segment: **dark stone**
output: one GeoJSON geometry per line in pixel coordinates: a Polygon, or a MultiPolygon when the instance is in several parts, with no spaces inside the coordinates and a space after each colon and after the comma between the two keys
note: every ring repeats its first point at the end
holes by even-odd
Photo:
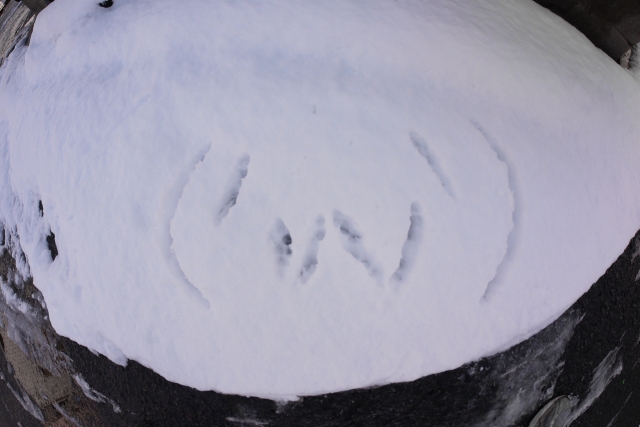
{"type": "Polygon", "coordinates": [[[24,4],[25,5],[33,12],[37,14],[38,13],[44,9],[51,2],[48,0],[22,0],[24,4]]]}
{"type": "Polygon", "coordinates": [[[640,13],[628,16],[622,19],[620,23],[617,28],[630,44],[635,45],[640,43],[640,13]]]}
{"type": "Polygon", "coordinates": [[[51,233],[46,237],[47,245],[51,255],[52,261],[53,259],[54,261],[58,254],[58,251],[57,246],[55,240],[55,235],[53,232],[49,232],[51,233]]]}
{"type": "Polygon", "coordinates": [[[539,4],[549,9],[563,18],[587,36],[592,43],[601,49],[616,61],[629,50],[631,46],[640,42],[640,2],[636,0],[534,0],[539,4]]]}

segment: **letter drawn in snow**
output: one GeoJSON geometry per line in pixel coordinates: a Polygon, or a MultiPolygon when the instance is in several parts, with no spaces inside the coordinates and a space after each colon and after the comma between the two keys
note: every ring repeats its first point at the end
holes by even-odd
{"type": "Polygon", "coordinates": [[[507,170],[508,183],[513,199],[513,205],[511,215],[512,220],[511,229],[507,237],[507,248],[502,260],[497,267],[495,275],[488,283],[481,300],[485,302],[490,300],[497,291],[502,285],[504,276],[509,268],[519,245],[521,221],[520,222],[521,210],[521,205],[517,181],[514,168],[508,160],[506,154],[480,124],[472,122],[474,126],[481,134],[491,149],[495,154],[497,159],[504,164],[507,170]]]}
{"type": "Polygon", "coordinates": [[[242,180],[248,175],[248,165],[250,161],[250,155],[243,155],[238,161],[229,180],[225,193],[219,204],[219,208],[216,209],[214,221],[216,225],[220,225],[222,221],[228,214],[231,208],[236,204],[242,184],[242,180]]]}
{"type": "Polygon", "coordinates": [[[447,176],[444,172],[440,164],[432,150],[430,150],[424,138],[415,132],[411,131],[409,134],[411,141],[413,145],[421,156],[424,157],[431,168],[438,178],[444,190],[453,198],[455,197],[451,183],[447,176]]]}
{"type": "Polygon", "coordinates": [[[317,268],[318,261],[317,257],[319,249],[319,244],[324,238],[326,233],[325,224],[325,219],[323,215],[319,215],[315,222],[315,229],[312,237],[308,244],[305,252],[301,269],[299,274],[299,278],[302,283],[306,283],[317,268]]]}
{"type": "Polygon", "coordinates": [[[403,246],[401,259],[398,267],[389,280],[393,283],[399,284],[403,282],[415,264],[417,258],[418,248],[422,239],[423,231],[423,220],[420,207],[416,201],[411,204],[411,209],[410,224],[406,240],[403,246]]]}
{"type": "Polygon", "coordinates": [[[362,235],[357,229],[354,221],[337,210],[333,210],[333,220],[334,224],[339,230],[341,234],[344,249],[348,252],[366,268],[370,276],[380,283],[382,283],[382,273],[381,269],[366,250],[363,245],[362,240],[362,235]]]}
{"type": "Polygon", "coordinates": [[[170,270],[181,285],[203,308],[210,309],[210,302],[204,297],[199,289],[194,284],[189,281],[178,260],[172,247],[173,237],[171,234],[171,223],[176,214],[176,210],[179,203],[183,196],[184,191],[198,165],[203,162],[208,153],[211,148],[211,143],[199,150],[191,160],[188,168],[185,168],[179,176],[173,189],[169,192],[168,201],[166,205],[165,220],[165,233],[164,237],[165,243],[164,248],[164,255],[170,270]]]}
{"type": "Polygon", "coordinates": [[[280,277],[284,277],[284,273],[289,263],[290,258],[292,255],[291,245],[293,241],[290,232],[282,220],[278,218],[275,223],[269,234],[269,239],[273,246],[276,257],[276,267],[280,277]]]}

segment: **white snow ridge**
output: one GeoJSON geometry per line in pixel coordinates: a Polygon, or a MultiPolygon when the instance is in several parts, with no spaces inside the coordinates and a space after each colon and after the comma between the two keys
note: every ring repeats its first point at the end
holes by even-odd
{"type": "Polygon", "coordinates": [[[54,328],[60,333],[122,364],[134,358],[172,381],[201,389],[282,399],[412,379],[452,368],[501,350],[534,334],[560,315],[605,272],[640,227],[640,87],[638,81],[595,48],[576,30],[535,3],[516,0],[311,0],[219,1],[117,0],[110,9],[99,8],[96,0],[56,0],[38,16],[29,45],[18,45],[0,69],[0,221],[18,234],[35,283],[44,295],[54,328]],[[53,232],[59,254],[53,261],[45,239],[53,232]]]}

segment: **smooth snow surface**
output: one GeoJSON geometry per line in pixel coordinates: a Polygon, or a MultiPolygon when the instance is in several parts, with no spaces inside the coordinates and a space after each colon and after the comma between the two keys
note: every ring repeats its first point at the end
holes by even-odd
{"type": "Polygon", "coordinates": [[[107,10],[88,0],[56,0],[38,16],[29,46],[20,42],[0,71],[0,214],[7,228],[18,234],[27,262],[19,266],[43,292],[55,330],[121,363],[133,358],[173,381],[198,388],[281,399],[406,380],[453,368],[521,341],[547,325],[591,286],[622,251],[640,226],[640,84],[569,25],[529,0],[436,0],[432,1],[346,0],[199,1],[119,0],[107,10]],[[53,261],[46,240],[53,231],[59,255],[53,261]]]}

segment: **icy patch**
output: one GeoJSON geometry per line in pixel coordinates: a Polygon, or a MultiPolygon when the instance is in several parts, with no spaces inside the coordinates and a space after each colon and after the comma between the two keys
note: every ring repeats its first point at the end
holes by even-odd
{"type": "Polygon", "coordinates": [[[31,399],[25,391],[21,389],[21,393],[16,392],[12,386],[7,382],[7,386],[15,397],[27,412],[34,416],[35,418],[44,423],[44,419],[43,415],[41,411],[38,407],[31,399]]]}
{"type": "Polygon", "coordinates": [[[5,303],[12,309],[18,311],[24,315],[31,318],[35,317],[35,314],[31,308],[31,307],[26,301],[19,299],[16,295],[3,280],[0,279],[0,290],[4,299],[5,303]]]}
{"type": "Polygon", "coordinates": [[[238,423],[243,426],[265,426],[269,424],[269,421],[264,421],[257,419],[255,411],[247,407],[243,406],[238,406],[236,416],[231,417],[227,417],[226,420],[234,423],[238,423]]]}
{"type": "Polygon", "coordinates": [[[497,388],[494,406],[481,422],[477,423],[474,427],[506,426],[515,424],[547,400],[553,397],[555,384],[563,368],[563,363],[559,362],[576,326],[582,318],[575,313],[543,332],[541,336],[532,338],[529,342],[531,346],[526,352],[524,356],[517,359],[514,363],[504,357],[495,365],[493,376],[482,381],[485,386],[497,388]]]}
{"type": "Polygon", "coordinates": [[[83,427],[77,419],[73,417],[64,410],[56,401],[49,398],[46,394],[41,391],[41,393],[44,399],[50,402],[56,411],[61,415],[69,422],[73,425],[77,427],[83,427]]]}
{"type": "Polygon", "coordinates": [[[587,396],[580,400],[572,411],[567,420],[567,425],[569,425],[585,412],[605,390],[613,378],[622,372],[623,366],[622,357],[618,357],[619,347],[617,347],[606,356],[594,371],[587,396]]]}
{"type": "Polygon", "coordinates": [[[267,425],[270,423],[248,418],[246,418],[227,417],[226,420],[235,423],[240,423],[241,425],[256,426],[262,426],[267,425]]]}
{"type": "Polygon", "coordinates": [[[92,389],[89,385],[80,374],[71,375],[75,381],[81,389],[86,397],[93,401],[101,403],[107,402],[111,404],[114,412],[117,413],[121,413],[121,409],[112,399],[108,398],[104,395],[92,389]]]}

